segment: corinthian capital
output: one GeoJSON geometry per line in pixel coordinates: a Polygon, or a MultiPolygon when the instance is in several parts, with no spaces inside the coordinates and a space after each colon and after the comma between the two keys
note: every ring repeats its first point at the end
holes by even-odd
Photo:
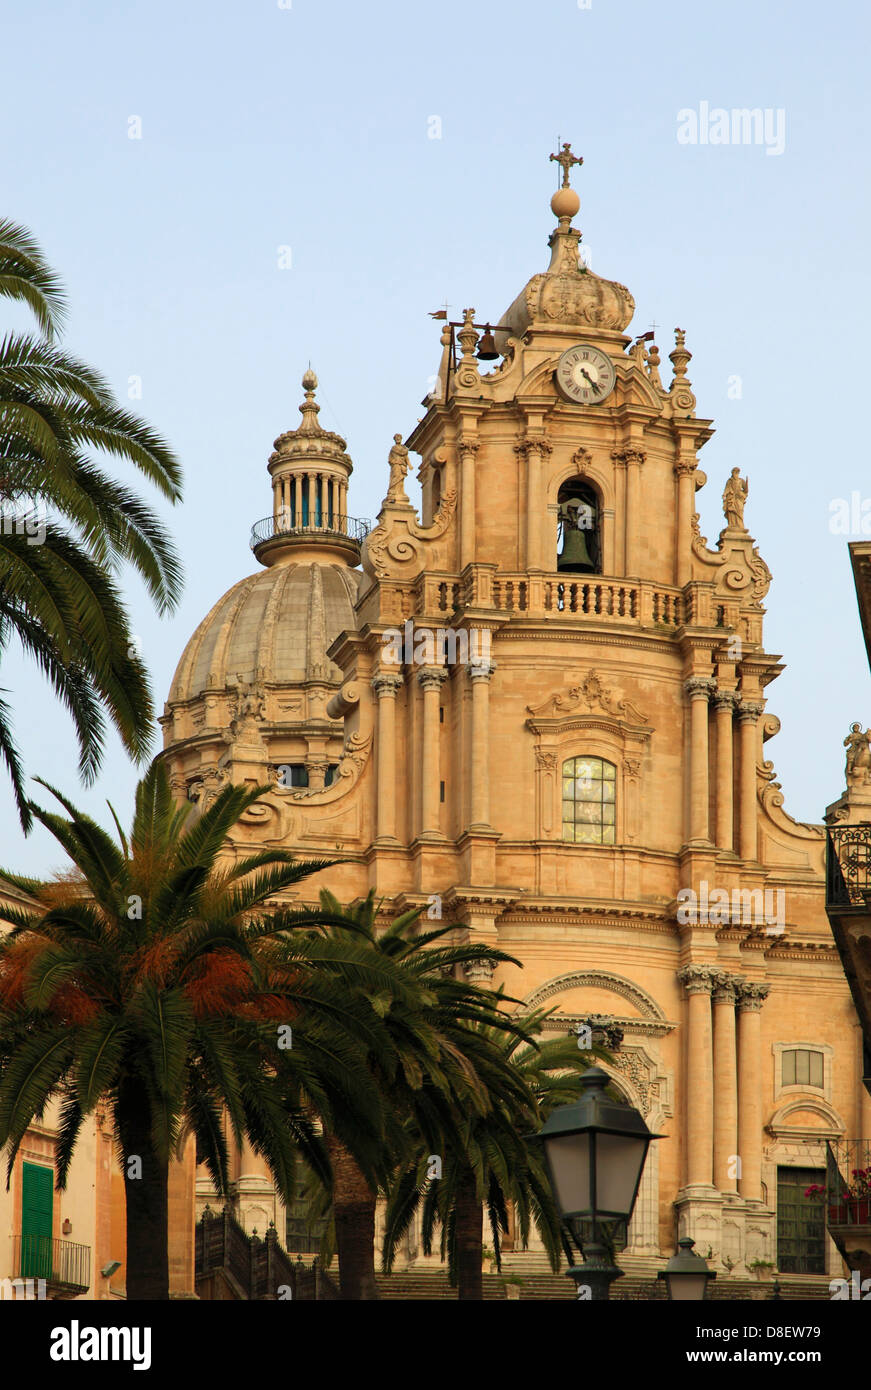
{"type": "Polygon", "coordinates": [[[690,964],[681,968],[677,973],[677,980],[685,987],[687,994],[711,993],[719,973],[713,966],[698,964],[690,964]]]}
{"type": "Polygon", "coordinates": [[[764,712],[764,703],[755,701],[745,701],[741,700],[738,705],[738,715],[739,721],[755,721],[764,712]]]}
{"type": "Polygon", "coordinates": [[[611,450],[611,459],[622,466],[636,465],[640,467],[645,463],[646,457],[646,453],[642,450],[632,447],[611,450]]]}
{"type": "Polygon", "coordinates": [[[740,985],[744,982],[742,977],[732,975],[725,971],[717,971],[713,986],[713,997],[715,1002],[735,1003],[740,985]]]}
{"type": "Polygon", "coordinates": [[[373,677],[371,682],[372,688],[378,698],[393,698],[404,683],[403,676],[395,672],[378,671],[373,677]]]}
{"type": "Polygon", "coordinates": [[[741,980],[737,988],[737,1006],[740,1011],[759,1011],[770,990],[770,985],[761,982],[741,980]]]}
{"type": "Polygon", "coordinates": [[[732,711],[736,708],[737,702],[737,697],[734,691],[718,689],[713,694],[712,698],[715,708],[722,708],[732,711]]]}
{"type": "Polygon", "coordinates": [[[424,667],[418,673],[418,681],[421,687],[424,692],[435,689],[437,692],[447,677],[447,673],[443,668],[433,667],[424,667]]]}
{"type": "Polygon", "coordinates": [[[514,445],[514,452],[524,457],[531,453],[536,453],[542,457],[548,457],[552,452],[552,446],[544,436],[536,436],[532,435],[525,438],[514,445]]]}
{"type": "Polygon", "coordinates": [[[709,699],[716,689],[716,684],[713,678],[703,677],[691,677],[684,682],[684,691],[690,699],[699,698],[709,699]]]}

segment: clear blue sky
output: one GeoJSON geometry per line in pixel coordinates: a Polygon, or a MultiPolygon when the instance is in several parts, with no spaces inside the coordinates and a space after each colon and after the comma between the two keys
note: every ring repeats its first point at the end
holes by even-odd
{"type": "MultiPolygon", "coordinates": [[[[700,459],[710,481],[700,497],[703,532],[713,540],[721,527],[720,492],[733,464],[751,477],[746,519],[775,577],[767,602],[766,643],[788,666],[767,694],[784,729],[768,746],[792,816],[815,821],[843,789],[843,738],[852,719],[871,722],[871,693],[844,537],[829,532],[831,499],[871,493],[864,328],[868,315],[868,14],[856,3],[670,3],[558,0],[444,0],[438,5],[261,0],[59,4],[7,7],[0,50],[0,107],[4,124],[1,213],[29,225],[66,281],[72,304],[66,344],[104,371],[126,402],[130,376],[142,377],[141,412],[173,443],[186,469],[186,502],[169,517],[187,566],[186,594],[176,616],[158,621],[137,581],[128,575],[127,596],[161,708],[180,652],[200,618],[230,585],[256,567],[248,549],[249,524],[272,510],[265,464],[275,435],[298,422],[299,378],[310,358],[321,380],[322,423],[345,434],[355,463],[350,511],[372,518],[383,495],[391,435],[412,429],[438,359],[438,328],[426,315],[444,300],[495,321],[530,276],[546,266],[554,167],[546,161],[558,135],[582,154],[580,224],[596,271],[626,283],[637,298],[636,332],[656,319],[664,357],[676,323],[686,330],[699,413],[714,417],[717,432],[700,459]],[[708,107],[762,107],[785,112],[786,150],[677,142],[678,111],[708,107]],[[742,399],[727,396],[731,376],[742,377],[742,399]],[[281,246],[291,247],[292,268],[278,269],[281,246]],[[142,139],[128,139],[131,116],[141,119],[142,139]],[[428,139],[432,115],[441,118],[441,139],[428,139]]],[[[12,690],[27,769],[55,782],[98,815],[107,795],[127,822],[137,773],[113,739],[97,786],[80,789],[71,727],[33,670],[7,657],[0,683],[12,690]]],[[[60,851],[41,829],[23,840],[5,783],[0,790],[1,863],[34,873],[63,863],[60,851]]],[[[0,324],[24,323],[0,304],[0,324]]]]}

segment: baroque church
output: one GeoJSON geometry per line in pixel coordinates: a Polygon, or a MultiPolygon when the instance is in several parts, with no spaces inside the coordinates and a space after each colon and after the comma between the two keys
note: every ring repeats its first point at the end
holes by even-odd
{"type": "MultiPolygon", "coordinates": [[[[621,1266],[652,1273],[687,1235],[715,1269],[748,1279],[767,1267],[825,1281],[842,1271],[837,1253],[803,1189],[825,1179],[826,1139],[871,1138],[871,1103],[862,1083],[861,1033],[825,912],[825,828],[790,817],[766,745],[780,729],[767,690],[784,667],[764,645],[764,601],[772,577],[745,522],[748,483],[734,467],[723,494],[724,525],[714,546],[701,535],[694,496],[708,482],[697,459],[713,428],[697,411],[684,330],[676,329],[667,370],[651,334],[629,335],[635,302],[626,286],[594,274],[581,255],[570,147],[561,149],[548,268],[532,276],[494,328],[470,310],[442,327],[438,375],[421,420],[389,449],[386,496],[374,527],[348,516],[351,463],[343,437],[320,426],[316,374],[304,373],[300,425],[278,436],[268,462],[273,508],[250,537],[258,569],[218,600],[183,650],[163,717],[164,747],[177,795],[205,805],[226,782],[275,785],[242,819],[232,846],[240,856],[266,846],[345,861],[300,888],[310,902],[323,882],[345,903],[376,889],[385,922],[411,905],[454,925],[457,939],[499,946],[523,966],[475,967],[476,982],[553,1011],[548,1028],[609,1039],[612,1083],[663,1138],[651,1147],[621,1266]],[[413,455],[423,497],[419,510],[405,492],[413,455]]],[[[274,1223],[292,1250],[308,1250],[299,1213],[282,1209],[262,1163],[247,1147],[236,1155],[235,1214],[248,1231],[274,1223]]],[[[215,1196],[204,1175],[197,1179],[198,1209],[215,1196]]],[[[404,1260],[425,1266],[412,1229],[404,1260]]]]}

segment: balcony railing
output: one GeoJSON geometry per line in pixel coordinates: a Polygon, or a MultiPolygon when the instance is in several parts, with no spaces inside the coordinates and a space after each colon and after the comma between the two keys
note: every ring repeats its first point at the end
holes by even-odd
{"type": "Polygon", "coordinates": [[[871,823],[862,823],[857,825],[829,828],[827,839],[826,885],[826,907],[871,911],[871,823]]]}
{"type": "Polygon", "coordinates": [[[871,1227],[871,1140],[857,1140],[841,1139],[827,1143],[827,1167],[826,1190],[827,1224],[831,1227],[871,1227]]]}
{"type": "Polygon", "coordinates": [[[86,1292],[90,1285],[90,1247],[68,1241],[39,1235],[21,1234],[14,1237],[14,1260],[17,1277],[47,1281],[47,1285],[57,1290],[82,1293],[86,1292]]]}
{"type": "Polygon", "coordinates": [[[366,519],[359,519],[344,515],[324,513],[321,518],[306,522],[297,521],[289,511],[283,515],[267,517],[255,523],[252,528],[250,544],[253,550],[268,541],[282,536],[295,537],[337,537],[361,544],[371,529],[371,522],[366,519]]]}

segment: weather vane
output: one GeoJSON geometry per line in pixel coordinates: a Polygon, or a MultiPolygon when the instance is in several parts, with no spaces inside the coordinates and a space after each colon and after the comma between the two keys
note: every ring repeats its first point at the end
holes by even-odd
{"type": "Polygon", "coordinates": [[[561,165],[563,173],[562,187],[569,187],[569,171],[573,165],[581,165],[584,158],[572,155],[570,143],[566,142],[562,146],[561,152],[557,154],[549,154],[550,161],[554,161],[561,165]]]}

